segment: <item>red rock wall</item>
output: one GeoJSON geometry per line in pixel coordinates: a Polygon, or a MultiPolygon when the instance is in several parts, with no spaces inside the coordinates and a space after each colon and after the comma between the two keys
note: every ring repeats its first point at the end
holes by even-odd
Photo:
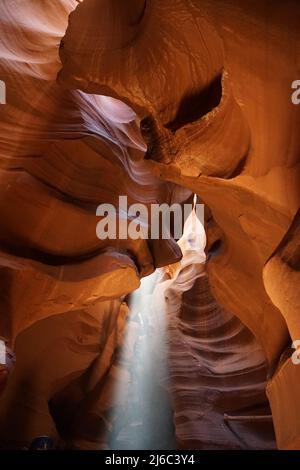
{"type": "MultiPolygon", "coordinates": [[[[101,241],[96,237],[96,207],[102,202],[115,203],[120,194],[126,194],[131,202],[183,202],[194,192],[207,204],[208,268],[209,283],[217,304],[211,333],[217,342],[218,334],[214,329],[219,321],[225,333],[239,320],[246,330],[234,339],[242,355],[258,342],[267,360],[270,375],[276,370],[280,356],[291,340],[298,340],[298,283],[299,137],[299,108],[291,103],[291,83],[299,77],[299,2],[282,2],[223,0],[133,0],[126,9],[122,0],[86,0],[79,4],[74,0],[3,0],[1,6],[0,79],[6,82],[7,104],[0,107],[0,208],[1,226],[0,279],[0,336],[12,347],[21,349],[9,390],[18,389],[23,372],[28,378],[35,368],[20,346],[22,340],[48,321],[54,334],[56,322],[68,317],[74,335],[72,318],[81,312],[117,302],[139,286],[140,278],[160,267],[180,261],[181,253],[174,240],[153,242],[125,240],[101,241]]],[[[283,396],[294,407],[295,397],[287,393],[291,383],[299,383],[299,370],[290,366],[287,359],[285,369],[278,369],[268,387],[279,448],[296,448],[299,441],[299,420],[285,418],[283,396]]],[[[194,432],[198,442],[204,440],[197,418],[193,432],[186,431],[176,417],[178,435],[188,442],[194,432]]],[[[186,296],[200,303],[210,294],[197,284],[188,287],[186,296]]],[[[200,318],[190,321],[200,345],[203,333],[200,318]]],[[[69,434],[72,425],[60,423],[61,433],[74,444],[78,437],[69,434]]],[[[98,353],[100,366],[95,376],[109,367],[109,357],[102,360],[98,353]]],[[[18,439],[26,441],[40,428],[33,425],[32,430],[18,439]]],[[[1,405],[6,411],[11,392],[6,391],[1,405]]],[[[9,418],[12,431],[6,438],[14,442],[14,418],[9,418]]],[[[249,372],[248,378],[254,384],[263,383],[249,372]]],[[[91,365],[93,355],[89,355],[83,369],[91,365]]],[[[42,394],[49,399],[50,382],[42,394]]],[[[44,407],[49,430],[53,424],[44,407]]],[[[90,436],[81,437],[82,442],[90,443],[90,436]]],[[[57,377],[67,373],[63,366],[57,377]]],[[[174,345],[180,340],[174,331],[174,345]]],[[[63,395],[57,400],[57,410],[63,395]]]]}

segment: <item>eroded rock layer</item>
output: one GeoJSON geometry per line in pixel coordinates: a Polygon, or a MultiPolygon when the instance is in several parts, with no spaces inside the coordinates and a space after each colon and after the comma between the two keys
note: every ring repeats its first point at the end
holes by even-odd
{"type": "Polygon", "coordinates": [[[223,252],[210,263],[209,272],[212,286],[220,302],[242,319],[261,342],[271,363],[276,360],[288,339],[287,328],[279,310],[270,302],[262,282],[263,265],[280,241],[299,206],[299,194],[296,183],[298,172],[299,140],[296,135],[299,116],[290,100],[291,85],[297,73],[298,39],[294,9],[300,14],[296,2],[292,2],[295,7],[276,5],[272,8],[274,20],[266,27],[270,6],[265,2],[255,5],[251,1],[242,6],[233,1],[169,1],[163,3],[155,0],[134,5],[138,14],[132,30],[128,30],[129,18],[124,14],[116,27],[113,22],[113,8],[122,2],[114,2],[111,11],[107,1],[96,2],[91,0],[82,3],[70,17],[67,31],[60,50],[63,67],[59,75],[59,83],[71,89],[80,88],[89,93],[107,94],[118,98],[130,105],[142,119],[141,131],[148,146],[146,158],[153,171],[164,180],[175,182],[199,194],[210,209],[214,220],[223,232],[223,252]],[[123,31],[122,40],[114,45],[109,43],[107,30],[114,32],[114,27],[123,31]],[[108,25],[98,34],[93,26],[96,16],[108,25]],[[295,59],[285,57],[286,46],[291,40],[294,44],[291,53],[295,59]],[[88,27],[81,34],[81,41],[76,40],[82,19],[88,27]],[[196,115],[188,104],[192,101],[198,111],[196,115]],[[285,73],[278,74],[278,63],[282,64],[285,73]],[[284,119],[285,127],[276,132],[284,119]],[[101,14],[102,10],[111,12],[106,16],[101,14]],[[218,76],[219,81],[218,92],[215,85],[218,76]],[[289,30],[289,36],[279,32],[289,30]],[[272,338],[267,332],[273,328],[272,338]],[[89,59],[83,64],[82,56],[89,59]]]}
{"type": "Polygon", "coordinates": [[[33,1],[19,2],[18,10],[10,0],[1,4],[1,20],[4,24],[0,52],[0,76],[5,80],[7,91],[7,104],[1,108],[0,125],[1,143],[0,147],[1,235],[1,336],[12,342],[20,331],[36,321],[51,315],[81,308],[101,300],[119,297],[135,289],[139,284],[139,277],[151,273],[155,267],[180,259],[180,251],[172,240],[155,241],[150,245],[144,240],[98,240],[96,233],[96,207],[102,203],[110,203],[117,207],[119,194],[128,196],[128,203],[141,202],[147,205],[156,202],[184,201],[189,195],[189,191],[177,191],[174,185],[161,183],[146,167],[143,161],[138,162],[134,156],[137,151],[142,156],[145,146],[138,131],[139,120],[133,111],[119,101],[103,96],[91,96],[80,91],[68,92],[54,81],[59,70],[58,47],[67,25],[68,14],[78,3],[73,1],[33,1]],[[27,42],[22,40],[28,31],[27,42]],[[159,255],[160,247],[164,255],[159,255]]]}
{"type": "MultiPolygon", "coordinates": [[[[141,278],[166,265],[167,284],[158,288],[163,306],[167,297],[170,362],[176,434],[181,446],[270,448],[273,444],[270,427],[241,425],[230,431],[222,421],[223,412],[232,412],[244,406],[256,408],[263,400],[267,368],[269,373],[268,393],[274,420],[278,448],[298,448],[300,431],[298,415],[287,414],[287,404],[294,406],[300,381],[300,369],[290,360],[289,340],[300,340],[298,299],[299,283],[299,108],[291,102],[291,84],[299,75],[300,39],[299,34],[300,8],[298,0],[283,2],[223,0],[131,0],[125,4],[124,0],[2,0],[0,7],[0,80],[5,81],[7,104],[0,107],[0,336],[16,353],[16,365],[0,401],[0,439],[12,446],[26,445],[38,433],[48,433],[76,448],[102,448],[108,445],[107,435],[114,432],[112,389],[122,383],[125,403],[129,393],[130,371],[119,354],[125,319],[124,297],[138,288],[141,278]],[[198,270],[202,262],[188,258],[180,264],[181,250],[174,240],[98,240],[96,208],[102,202],[117,205],[119,195],[127,195],[129,203],[183,203],[196,193],[206,205],[208,278],[198,270]]],[[[10,367],[1,370],[2,389],[10,367]]],[[[125,215],[125,225],[132,221],[125,215]]]]}

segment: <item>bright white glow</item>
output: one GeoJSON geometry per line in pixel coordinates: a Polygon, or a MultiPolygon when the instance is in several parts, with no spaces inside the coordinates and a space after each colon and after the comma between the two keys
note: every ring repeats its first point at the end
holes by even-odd
{"type": "Polygon", "coordinates": [[[6,363],[6,346],[4,341],[2,340],[0,340],[0,364],[5,365],[6,363]]]}
{"type": "Polygon", "coordinates": [[[123,102],[117,99],[107,96],[103,95],[99,95],[99,98],[98,98],[102,113],[105,118],[116,123],[129,123],[137,119],[135,112],[127,105],[123,102]]]}
{"type": "MultiPolygon", "coordinates": [[[[168,371],[166,364],[166,325],[164,308],[159,313],[153,300],[153,290],[160,275],[158,270],[152,275],[142,279],[140,288],[133,295],[130,304],[130,314],[120,362],[130,370],[130,381],[127,391],[125,387],[116,390],[115,400],[116,404],[124,404],[116,407],[113,430],[113,437],[109,442],[111,449],[137,449],[172,448],[170,441],[174,435],[172,419],[173,419],[167,388],[168,371]],[[127,393],[127,399],[124,403],[124,397],[127,393]]],[[[120,386],[124,385],[124,381],[119,381],[120,386]]]]}
{"type": "Polygon", "coordinates": [[[204,248],[206,241],[205,233],[202,225],[197,218],[194,210],[186,220],[183,237],[179,241],[184,257],[182,262],[159,270],[150,276],[142,279],[140,288],[133,293],[129,306],[130,312],[124,344],[119,363],[130,372],[130,383],[126,390],[124,378],[118,379],[118,388],[115,392],[115,406],[113,420],[113,428],[109,444],[112,449],[143,449],[147,450],[156,449],[174,449],[176,445],[169,389],[170,372],[168,366],[168,330],[165,292],[169,285],[173,283],[178,274],[186,256],[192,255],[195,262],[198,266],[205,262],[204,248]]]}

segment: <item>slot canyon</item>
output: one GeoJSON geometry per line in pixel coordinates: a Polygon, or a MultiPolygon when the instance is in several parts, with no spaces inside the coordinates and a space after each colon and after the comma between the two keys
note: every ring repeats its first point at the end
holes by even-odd
{"type": "MultiPolygon", "coordinates": [[[[119,449],[300,450],[300,209],[300,104],[294,99],[300,87],[300,2],[293,0],[0,0],[0,79],[5,96],[0,105],[0,341],[0,449],[29,449],[35,439],[47,435],[56,449],[99,450],[119,449]],[[171,219],[170,237],[98,237],[99,204],[117,207],[120,196],[127,196],[128,205],[191,207],[180,237],[176,235],[175,221],[171,219]],[[204,206],[203,221],[196,213],[197,204],[204,206]]],[[[129,228],[135,217],[118,210],[119,220],[129,228]]],[[[144,228],[151,231],[151,219],[144,228]]]]}

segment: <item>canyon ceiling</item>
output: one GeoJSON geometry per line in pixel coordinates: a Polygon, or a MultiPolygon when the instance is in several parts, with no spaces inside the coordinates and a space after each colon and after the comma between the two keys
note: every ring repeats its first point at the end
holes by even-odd
{"type": "MultiPolygon", "coordinates": [[[[0,336],[7,345],[7,365],[1,365],[0,428],[1,448],[27,446],[34,437],[46,434],[70,448],[91,449],[108,448],[116,427],[113,411],[131,402],[129,361],[135,353],[133,332],[128,340],[127,329],[137,325],[130,318],[130,298],[144,277],[160,272],[147,298],[155,332],[149,351],[160,362],[155,336],[159,334],[160,311],[166,311],[168,337],[167,360],[170,385],[164,391],[170,404],[176,444],[182,448],[261,448],[300,449],[300,365],[293,364],[291,342],[300,340],[300,247],[300,107],[292,103],[292,83],[300,77],[300,3],[296,0],[127,0],[0,0],[0,80],[6,83],[6,104],[0,104],[0,307],[0,336]],[[183,203],[193,200],[194,193],[205,204],[206,260],[203,250],[199,254],[187,236],[179,240],[98,240],[96,208],[102,202],[116,205],[120,195],[127,195],[130,203],[183,203]],[[249,407],[256,416],[261,406],[265,414],[238,426],[239,439],[224,425],[224,415],[249,407]],[[112,390],[123,386],[123,396],[113,397],[112,390]],[[124,360],[120,352],[127,340],[128,358],[124,360]]],[[[167,371],[149,371],[160,384],[167,371]]]]}

